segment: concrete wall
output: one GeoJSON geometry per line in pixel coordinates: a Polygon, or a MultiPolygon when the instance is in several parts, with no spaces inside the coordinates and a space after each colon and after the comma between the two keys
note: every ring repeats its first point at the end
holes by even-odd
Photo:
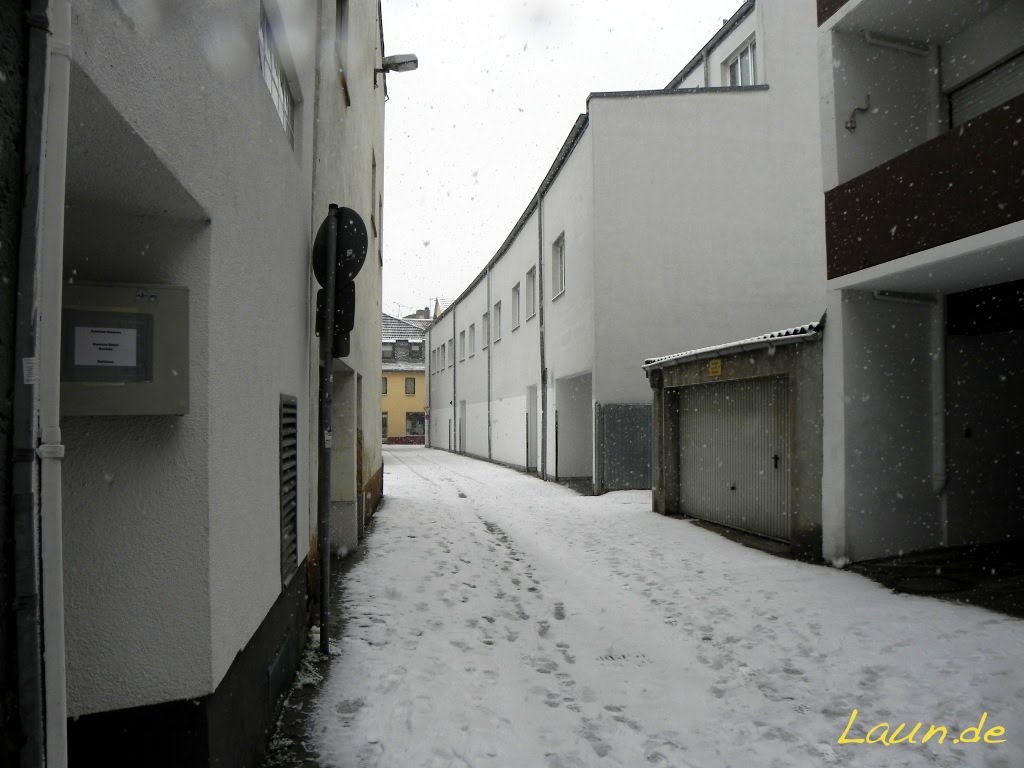
{"type": "MultiPolygon", "coordinates": [[[[351,0],[348,4],[348,35],[338,41],[337,2],[320,0],[320,27],[309,32],[305,41],[319,40],[320,73],[315,129],[311,126],[316,154],[313,181],[312,233],[316,233],[332,202],[358,212],[367,227],[369,252],[356,280],[356,316],[349,357],[335,364],[337,372],[351,371],[364,382],[349,411],[335,411],[332,428],[336,435],[344,433],[352,443],[344,448],[355,457],[356,472],[341,485],[336,485],[338,496],[331,498],[339,503],[350,499],[353,516],[361,507],[366,515],[372,514],[382,480],[382,457],[379,437],[381,406],[379,380],[381,373],[381,276],[384,258],[382,209],[384,156],[384,101],[386,78],[373,75],[382,55],[377,0],[351,0]]],[[[311,359],[308,376],[314,395],[318,387],[318,340],[310,339],[311,359]]],[[[307,0],[296,9],[315,18],[316,1],[307,0]]],[[[310,533],[315,538],[316,500],[309,505],[310,533]]],[[[317,403],[314,396],[309,402],[309,422],[316,424],[317,403]]],[[[310,297],[314,297],[318,286],[308,266],[310,297]]],[[[316,434],[310,434],[309,455],[316,457],[316,434]]],[[[315,460],[311,462],[310,487],[316,487],[315,460]]],[[[314,303],[310,300],[308,322],[312,323],[314,303]]],[[[351,530],[352,520],[344,524],[351,530]]]]}
{"type": "Polygon", "coordinates": [[[930,380],[931,347],[929,333],[934,307],[877,300],[868,292],[846,291],[843,302],[843,333],[848,342],[843,350],[845,417],[846,555],[855,561],[942,545],[942,528],[938,496],[932,491],[932,392],[930,380]]]}
{"type": "Polygon", "coordinates": [[[486,338],[483,315],[488,312],[488,294],[487,279],[477,283],[459,304],[454,318],[456,330],[455,336],[457,343],[461,332],[466,334],[466,353],[464,358],[457,346],[459,419],[462,418],[461,403],[465,402],[465,423],[460,425],[460,434],[465,436],[459,447],[461,452],[480,457],[488,458],[488,365],[493,346],[484,346],[486,338]],[[470,326],[473,327],[475,342],[473,348],[469,347],[470,326]]]}
{"type": "Polygon", "coordinates": [[[455,370],[447,351],[448,343],[454,336],[454,313],[450,312],[430,326],[427,338],[427,348],[435,353],[433,359],[444,364],[440,367],[433,369],[430,377],[428,403],[430,407],[429,432],[429,443],[431,447],[447,450],[455,450],[455,419],[456,407],[454,402],[455,370]],[[444,359],[442,362],[440,351],[444,348],[444,359]]]}
{"type": "Polygon", "coordinates": [[[837,183],[842,183],[924,142],[929,138],[934,112],[934,100],[932,66],[928,57],[868,44],[861,35],[852,32],[834,31],[831,38],[831,62],[823,61],[822,66],[828,66],[834,85],[832,90],[835,113],[835,140],[837,148],[837,183]],[[870,93],[870,111],[856,114],[856,130],[851,132],[844,127],[855,108],[864,106],[870,93]]]}
{"type": "MultiPolygon", "coordinates": [[[[288,142],[255,57],[260,3],[251,0],[228,6],[191,5],[165,12],[162,5],[92,4],[73,8],[72,43],[77,80],[73,81],[68,194],[69,280],[165,280],[191,288],[192,413],[180,419],[74,419],[66,423],[65,550],[70,715],[201,695],[213,690],[281,592],[278,458],[278,406],[281,393],[299,398],[300,470],[313,479],[311,369],[309,246],[315,216],[308,203],[313,173],[316,9],[313,1],[267,6],[285,23],[279,44],[290,52],[291,83],[296,100],[294,143],[288,142]],[[89,215],[90,204],[109,210],[109,219],[89,215]]],[[[329,174],[345,180],[332,187],[318,174],[317,209],[327,197],[360,211],[370,211],[370,149],[378,143],[383,93],[372,89],[371,67],[379,51],[364,51],[356,64],[345,136],[330,139],[352,150],[352,165],[338,171],[337,157],[324,159],[329,174]]],[[[359,338],[353,341],[353,365],[375,383],[379,377],[379,230],[360,280],[359,338]]],[[[311,499],[305,484],[299,484],[299,561],[306,556],[311,499]]],[[[353,26],[362,26],[376,29],[376,3],[353,4],[353,26]]],[[[379,400],[364,396],[363,417],[378,430],[379,400]]],[[[379,465],[379,441],[363,441],[367,470],[379,465]]],[[[328,111],[318,124],[338,127],[328,111]]],[[[384,160],[377,150],[378,178],[384,160]]]]}
{"type": "Polygon", "coordinates": [[[596,315],[597,357],[593,397],[599,402],[648,403],[651,395],[641,367],[645,358],[716,344],[818,319],[824,308],[825,263],[817,86],[814,68],[817,46],[814,2],[766,3],[756,15],[768,79],[768,90],[670,94],[634,99],[592,99],[590,105],[595,164],[595,293],[603,298],[596,315]],[[678,147],[703,147],[707,151],[681,152],[678,147]]]}
{"type": "Polygon", "coordinates": [[[547,472],[553,475],[555,462],[554,413],[559,411],[559,448],[568,462],[563,466],[563,456],[559,456],[559,476],[592,477],[592,374],[595,363],[595,316],[596,312],[594,259],[595,251],[594,149],[592,128],[587,128],[564,166],[545,194],[542,204],[543,226],[542,240],[544,312],[548,396],[547,425],[547,472]],[[552,247],[559,235],[564,235],[565,273],[564,291],[555,297],[552,287],[552,247]],[[586,396],[573,389],[559,388],[556,382],[584,375],[588,376],[586,396]]]}
{"type": "Polygon", "coordinates": [[[815,560],[820,558],[822,543],[822,388],[823,380],[821,341],[803,343],[747,352],[726,353],[722,355],[722,376],[709,377],[707,360],[690,361],[651,373],[654,388],[654,467],[653,508],[657,513],[680,514],[680,457],[679,410],[682,387],[773,376],[785,376],[790,413],[790,484],[791,540],[793,551],[801,557],[815,560]]]}
{"type": "Polygon", "coordinates": [[[527,467],[527,417],[530,407],[527,397],[529,388],[539,386],[541,377],[539,346],[539,314],[527,319],[523,295],[527,271],[538,264],[538,217],[536,211],[528,219],[505,253],[489,270],[492,329],[490,354],[491,370],[491,458],[499,462],[522,467],[527,467]],[[493,330],[494,306],[500,301],[502,305],[502,328],[500,341],[493,330]],[[520,284],[520,323],[515,325],[513,286],[520,284]]]}

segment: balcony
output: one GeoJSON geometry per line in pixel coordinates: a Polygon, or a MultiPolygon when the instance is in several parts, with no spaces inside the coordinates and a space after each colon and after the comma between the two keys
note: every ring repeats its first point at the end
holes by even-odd
{"type": "Polygon", "coordinates": [[[1024,219],[1024,96],[1018,97],[825,193],[828,279],[831,279],[994,228],[1024,219]]]}

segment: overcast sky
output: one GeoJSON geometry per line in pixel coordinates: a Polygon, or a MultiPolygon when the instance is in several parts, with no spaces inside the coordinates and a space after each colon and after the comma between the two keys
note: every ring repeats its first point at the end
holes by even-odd
{"type": "Polygon", "coordinates": [[[403,315],[433,303],[435,297],[456,298],[495,253],[531,199],[578,115],[585,112],[589,92],[662,88],[741,4],[740,0],[392,0],[382,0],[386,54],[415,53],[421,64],[416,72],[389,74],[386,119],[384,206],[384,312],[403,315]]]}

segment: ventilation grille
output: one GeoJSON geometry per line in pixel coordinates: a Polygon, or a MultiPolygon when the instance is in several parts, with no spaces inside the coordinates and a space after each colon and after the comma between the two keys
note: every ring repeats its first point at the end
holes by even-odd
{"type": "Polygon", "coordinates": [[[282,396],[280,407],[280,503],[281,525],[281,570],[282,582],[287,583],[296,572],[298,567],[297,494],[298,469],[297,464],[297,401],[295,397],[282,396]]]}

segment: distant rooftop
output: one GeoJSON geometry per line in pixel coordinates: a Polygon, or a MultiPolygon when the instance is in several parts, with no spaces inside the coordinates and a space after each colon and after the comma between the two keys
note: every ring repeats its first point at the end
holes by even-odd
{"type": "Polygon", "coordinates": [[[419,340],[423,339],[425,332],[424,328],[413,322],[394,317],[382,312],[382,341],[409,340],[419,340]]]}

